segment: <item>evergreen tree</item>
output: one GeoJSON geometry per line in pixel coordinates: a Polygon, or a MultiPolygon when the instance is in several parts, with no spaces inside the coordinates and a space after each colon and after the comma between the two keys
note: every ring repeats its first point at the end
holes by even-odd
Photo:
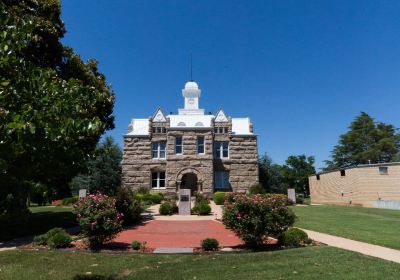
{"type": "Polygon", "coordinates": [[[260,183],[263,187],[268,193],[285,193],[286,189],[285,184],[284,186],[281,170],[282,167],[278,164],[274,163],[270,157],[265,154],[259,158],[259,179],[260,183]]]}
{"type": "Polygon", "coordinates": [[[120,148],[111,137],[106,137],[104,141],[96,148],[95,156],[87,162],[87,166],[88,172],[85,174],[80,174],[74,178],[71,183],[71,188],[76,192],[80,189],[86,189],[92,193],[99,191],[108,195],[115,195],[117,189],[121,183],[121,168],[122,152],[120,148]]]}
{"type": "Polygon", "coordinates": [[[335,146],[332,152],[332,160],[325,161],[327,165],[326,170],[371,163],[389,162],[398,159],[400,148],[400,135],[396,133],[396,129],[392,124],[377,123],[366,113],[362,112],[351,124],[348,132],[340,136],[339,144],[335,146]]]}

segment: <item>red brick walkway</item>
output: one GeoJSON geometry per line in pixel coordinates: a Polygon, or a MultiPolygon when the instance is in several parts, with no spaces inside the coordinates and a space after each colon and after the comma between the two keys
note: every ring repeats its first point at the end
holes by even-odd
{"type": "Polygon", "coordinates": [[[232,247],[241,245],[244,243],[231,231],[226,229],[223,224],[213,220],[205,221],[170,221],[154,220],[130,230],[126,230],[120,233],[113,241],[120,243],[124,243],[128,246],[134,240],[142,241],[147,241],[147,247],[153,248],[168,247],[200,247],[201,240],[208,238],[213,238],[217,239],[221,247],[232,247]]]}

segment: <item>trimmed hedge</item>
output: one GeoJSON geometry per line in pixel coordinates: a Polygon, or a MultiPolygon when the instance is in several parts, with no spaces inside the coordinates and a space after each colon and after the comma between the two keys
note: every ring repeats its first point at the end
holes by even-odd
{"type": "Polygon", "coordinates": [[[219,244],[218,240],[217,240],[214,238],[207,238],[201,241],[201,246],[204,251],[213,251],[218,250],[219,244]]]}
{"type": "Polygon", "coordinates": [[[160,206],[159,211],[160,215],[171,215],[178,212],[178,208],[175,201],[164,201],[160,206]]]}
{"type": "Polygon", "coordinates": [[[307,233],[300,229],[296,228],[290,228],[284,232],[281,237],[280,240],[283,245],[287,247],[296,247],[307,244],[311,243],[312,241],[313,240],[309,239],[307,233]]]}
{"type": "Polygon", "coordinates": [[[211,209],[210,205],[204,202],[200,202],[202,203],[195,203],[195,205],[192,209],[192,212],[198,215],[209,215],[211,213],[211,209]]]}
{"type": "Polygon", "coordinates": [[[216,205],[223,205],[226,197],[227,193],[223,192],[215,192],[213,198],[214,201],[216,205]]]}
{"type": "Polygon", "coordinates": [[[58,248],[64,248],[69,246],[72,241],[71,237],[64,229],[60,228],[54,228],[50,230],[45,234],[37,236],[34,237],[34,243],[38,245],[48,245],[51,249],[58,248]]]}

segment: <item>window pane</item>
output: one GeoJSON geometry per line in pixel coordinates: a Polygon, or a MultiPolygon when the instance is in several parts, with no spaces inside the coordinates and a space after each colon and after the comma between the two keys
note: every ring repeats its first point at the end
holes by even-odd
{"type": "Polygon", "coordinates": [[[218,133],[218,128],[214,128],[214,133],[218,133]]]}
{"type": "Polygon", "coordinates": [[[216,158],[220,158],[221,156],[221,147],[219,142],[217,142],[216,144],[215,142],[214,148],[215,152],[215,156],[216,158]]]}
{"type": "Polygon", "coordinates": [[[158,143],[153,143],[152,146],[152,158],[158,158],[158,143]]]}
{"type": "Polygon", "coordinates": [[[156,188],[157,186],[157,172],[153,172],[152,175],[152,188],[156,188]]]}
{"type": "Polygon", "coordinates": [[[198,153],[204,153],[204,138],[203,136],[199,136],[197,139],[197,143],[198,153]]]}
{"type": "Polygon", "coordinates": [[[160,151],[160,158],[166,158],[165,149],[164,151],[160,151]]]}
{"type": "Polygon", "coordinates": [[[222,187],[225,188],[229,188],[229,172],[223,171],[222,174],[222,187]]]}
{"type": "Polygon", "coordinates": [[[223,149],[223,157],[226,158],[228,157],[228,144],[229,143],[226,142],[222,143],[223,149]]]}
{"type": "Polygon", "coordinates": [[[163,180],[165,180],[165,172],[159,172],[159,178],[163,180]]]}
{"type": "Polygon", "coordinates": [[[159,186],[160,188],[164,188],[165,186],[165,179],[161,180],[160,178],[159,186]]]}

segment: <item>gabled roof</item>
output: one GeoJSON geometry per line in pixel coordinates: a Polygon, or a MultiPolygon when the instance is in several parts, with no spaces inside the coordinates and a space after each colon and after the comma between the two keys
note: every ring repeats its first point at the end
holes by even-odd
{"type": "Polygon", "coordinates": [[[224,109],[220,109],[216,115],[215,120],[215,122],[227,122],[229,121],[224,111],[222,110],[224,109]]]}
{"type": "Polygon", "coordinates": [[[156,111],[152,118],[152,121],[155,122],[165,122],[167,121],[165,116],[164,113],[163,113],[161,108],[159,107],[156,111]]]}

